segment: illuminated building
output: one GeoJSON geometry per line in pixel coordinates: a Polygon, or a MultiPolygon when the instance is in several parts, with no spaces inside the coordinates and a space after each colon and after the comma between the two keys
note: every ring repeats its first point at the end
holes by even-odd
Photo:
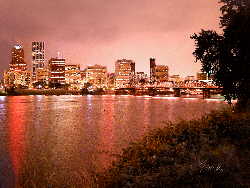
{"type": "Polygon", "coordinates": [[[167,82],[168,80],[168,70],[169,70],[168,66],[164,65],[156,65],[155,68],[155,81],[160,82],[167,82]]]}
{"type": "Polygon", "coordinates": [[[82,83],[86,83],[87,82],[86,77],[86,68],[85,70],[81,70],[80,72],[81,80],[84,82],[82,83]]]}
{"type": "Polygon", "coordinates": [[[30,82],[31,73],[27,71],[9,71],[11,70],[4,72],[4,83],[5,87],[17,87],[21,88],[23,87],[27,88],[29,86],[30,82]]]}
{"type": "Polygon", "coordinates": [[[155,66],[156,68],[155,58],[150,58],[150,81],[153,82],[155,81],[155,66]]]}
{"type": "Polygon", "coordinates": [[[135,62],[131,60],[121,59],[122,60],[117,60],[115,63],[115,87],[118,88],[127,88],[132,87],[134,86],[135,70],[135,62]]]}
{"type": "Polygon", "coordinates": [[[65,84],[65,59],[53,58],[52,57],[49,61],[49,83],[52,84],[65,84]]]}
{"type": "Polygon", "coordinates": [[[195,76],[187,76],[185,79],[185,81],[194,81],[195,80],[195,76]]]}
{"type": "Polygon", "coordinates": [[[145,84],[148,80],[147,74],[146,74],[143,72],[136,72],[135,79],[135,83],[138,84],[145,84]]]}
{"type": "Polygon", "coordinates": [[[80,89],[81,87],[81,78],[80,69],[80,65],[66,65],[65,68],[65,80],[66,84],[69,84],[71,89],[80,89]]]}
{"type": "Polygon", "coordinates": [[[150,58],[150,81],[153,82],[167,82],[168,80],[168,74],[169,70],[168,66],[164,65],[156,65],[155,58],[150,58]]]}
{"type": "Polygon", "coordinates": [[[143,79],[147,79],[147,74],[146,74],[143,72],[136,72],[136,79],[139,80],[143,79]]]}
{"type": "Polygon", "coordinates": [[[108,81],[107,82],[107,87],[110,89],[115,87],[115,73],[109,73],[107,77],[108,81]]]}
{"type": "Polygon", "coordinates": [[[26,71],[27,69],[27,65],[24,60],[24,51],[21,45],[15,45],[12,49],[11,55],[11,59],[12,59],[9,65],[9,70],[12,71],[26,71]]]}
{"type": "Polygon", "coordinates": [[[38,82],[43,82],[48,83],[49,76],[49,72],[47,68],[43,67],[45,68],[41,68],[37,69],[36,74],[36,78],[38,82]]]}
{"type": "Polygon", "coordinates": [[[209,76],[208,74],[208,80],[214,80],[215,79],[215,75],[214,74],[210,74],[209,76]]]}
{"type": "Polygon", "coordinates": [[[180,82],[181,80],[180,75],[173,75],[169,77],[169,81],[176,82],[180,82]]]}
{"type": "Polygon", "coordinates": [[[45,66],[45,47],[44,42],[32,42],[32,67],[33,65],[32,74],[32,78],[34,82],[39,81],[43,81],[46,79],[43,76],[41,77],[38,76],[39,73],[41,76],[41,71],[43,75],[43,70],[45,66]]]}
{"type": "Polygon", "coordinates": [[[98,65],[97,64],[92,66],[87,66],[87,68],[85,70],[86,77],[85,82],[87,82],[91,84],[94,88],[103,88],[107,87],[107,68],[106,66],[98,65]]]}
{"type": "Polygon", "coordinates": [[[12,48],[11,55],[11,61],[9,65],[9,70],[4,72],[4,83],[5,87],[28,87],[30,83],[30,72],[27,71],[27,65],[24,60],[24,51],[21,45],[16,45],[12,48]]]}
{"type": "Polygon", "coordinates": [[[198,72],[197,75],[197,80],[207,80],[208,78],[208,77],[207,73],[202,72],[198,72]]]}

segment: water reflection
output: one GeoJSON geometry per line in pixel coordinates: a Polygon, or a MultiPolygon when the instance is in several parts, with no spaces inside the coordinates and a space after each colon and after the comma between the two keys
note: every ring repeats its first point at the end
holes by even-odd
{"type": "Polygon", "coordinates": [[[27,105],[24,103],[22,103],[22,98],[18,97],[11,97],[9,98],[8,99],[8,106],[7,104],[8,113],[9,143],[9,151],[12,165],[16,179],[16,182],[18,182],[18,179],[23,162],[25,150],[25,132],[26,126],[27,110],[26,112],[27,105]]]}
{"type": "Polygon", "coordinates": [[[114,152],[115,145],[114,147],[115,139],[115,135],[114,130],[115,132],[114,121],[115,123],[114,116],[114,101],[112,98],[108,100],[104,97],[102,97],[100,103],[101,103],[101,107],[100,109],[101,113],[99,121],[99,133],[100,133],[99,137],[100,137],[97,149],[99,152],[98,156],[99,166],[98,170],[101,171],[107,167],[110,161],[110,158],[114,158],[115,157],[111,154],[114,152]]]}
{"type": "MultiPolygon", "coordinates": [[[[170,97],[158,97],[144,96],[140,97],[126,96],[33,96],[29,97],[8,97],[1,101],[0,128],[3,136],[0,150],[1,152],[0,159],[6,159],[0,165],[1,168],[8,169],[9,177],[11,177],[11,169],[6,167],[10,163],[12,164],[14,177],[20,177],[20,185],[35,182],[37,187],[43,184],[48,184],[55,187],[64,187],[72,184],[81,186],[88,183],[94,173],[108,167],[114,158],[114,154],[119,154],[128,143],[139,139],[149,131],[156,128],[165,126],[167,121],[177,121],[181,119],[192,119],[197,118],[212,110],[218,109],[227,106],[224,102],[219,101],[194,99],[190,100],[170,97]],[[8,148],[3,146],[8,145],[8,148]]],[[[6,179],[4,174],[0,173],[0,179],[6,179]]]]}

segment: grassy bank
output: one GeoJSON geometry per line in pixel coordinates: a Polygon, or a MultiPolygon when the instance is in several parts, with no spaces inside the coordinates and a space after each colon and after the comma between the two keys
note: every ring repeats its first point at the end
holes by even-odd
{"type": "Polygon", "coordinates": [[[244,113],[215,112],[201,119],[193,121],[184,121],[177,124],[173,124],[169,123],[165,128],[153,131],[139,142],[131,144],[128,148],[124,149],[123,153],[119,159],[113,164],[111,168],[104,173],[98,175],[95,185],[100,188],[105,187],[250,187],[250,114],[244,113]]]}

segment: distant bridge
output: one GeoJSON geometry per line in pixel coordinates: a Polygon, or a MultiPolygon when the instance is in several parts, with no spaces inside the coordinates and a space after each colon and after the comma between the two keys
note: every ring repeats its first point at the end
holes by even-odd
{"type": "Polygon", "coordinates": [[[183,94],[188,94],[192,92],[193,93],[200,91],[202,92],[203,98],[210,98],[212,93],[221,94],[222,92],[222,88],[216,87],[156,87],[150,86],[152,87],[144,87],[132,88],[134,87],[126,88],[118,88],[115,90],[117,94],[122,94],[147,95],[151,95],[153,96],[159,94],[172,94],[176,97],[180,97],[183,94]]]}

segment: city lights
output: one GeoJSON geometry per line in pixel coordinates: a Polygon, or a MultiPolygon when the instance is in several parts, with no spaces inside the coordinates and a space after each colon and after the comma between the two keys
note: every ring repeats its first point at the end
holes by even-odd
{"type": "Polygon", "coordinates": [[[67,64],[66,59],[62,58],[59,52],[59,56],[55,58],[50,58],[47,62],[45,55],[45,42],[32,42],[32,51],[30,54],[32,58],[32,71],[27,70],[27,64],[24,60],[24,48],[20,45],[15,45],[11,52],[11,57],[12,59],[9,65],[9,70],[4,72],[4,87],[7,89],[12,88],[37,89],[41,90],[50,88],[54,89],[59,88],[70,90],[82,90],[87,94],[98,92],[99,93],[112,95],[113,94],[151,95],[172,94],[175,96],[179,96],[183,94],[192,95],[203,94],[205,98],[209,98],[211,91],[219,88],[213,85],[212,76],[208,77],[208,75],[202,72],[197,72],[197,77],[193,76],[188,76],[184,79],[177,75],[169,75],[169,66],[157,63],[155,58],[150,58],[149,63],[144,65],[149,67],[150,76],[143,72],[135,72],[136,62],[130,59],[119,59],[114,62],[115,68],[115,73],[109,73],[106,66],[97,64],[88,66],[82,70],[79,64],[67,64]]]}

